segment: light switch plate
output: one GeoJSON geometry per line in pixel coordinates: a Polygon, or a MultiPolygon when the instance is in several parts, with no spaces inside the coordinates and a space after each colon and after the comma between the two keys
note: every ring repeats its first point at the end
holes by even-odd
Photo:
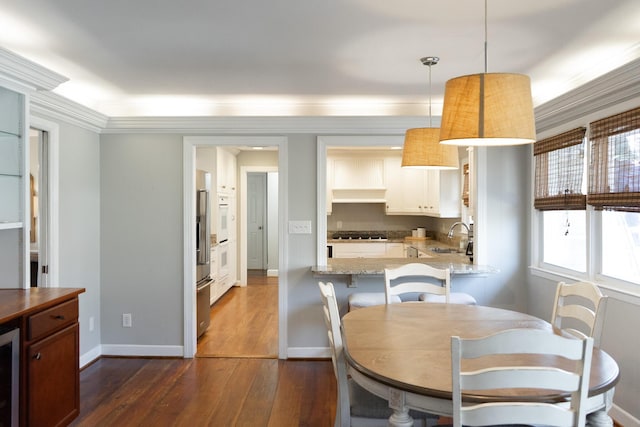
{"type": "Polygon", "coordinates": [[[312,234],[311,221],[289,221],[289,234],[312,234]]]}

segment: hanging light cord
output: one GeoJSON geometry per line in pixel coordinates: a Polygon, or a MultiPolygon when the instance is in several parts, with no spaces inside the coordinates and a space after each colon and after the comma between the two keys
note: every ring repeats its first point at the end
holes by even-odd
{"type": "Polygon", "coordinates": [[[429,93],[428,101],[429,103],[429,126],[431,129],[432,125],[432,101],[431,97],[432,92],[431,85],[431,63],[428,64],[429,72],[429,89],[428,87],[429,93]]]}
{"type": "Polygon", "coordinates": [[[421,58],[422,65],[427,65],[429,68],[429,84],[428,88],[429,94],[428,92],[429,114],[429,127],[432,128],[432,90],[431,85],[432,81],[431,76],[431,69],[432,65],[436,65],[440,58],[433,56],[430,56],[421,58]]]}
{"type": "Polygon", "coordinates": [[[484,9],[484,64],[484,74],[488,73],[488,34],[487,27],[488,27],[487,23],[488,9],[487,5],[488,1],[486,0],[485,0],[484,9]]]}

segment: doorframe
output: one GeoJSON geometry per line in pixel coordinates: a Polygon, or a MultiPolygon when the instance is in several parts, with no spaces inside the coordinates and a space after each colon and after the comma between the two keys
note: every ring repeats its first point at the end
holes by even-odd
{"type": "MultiPolygon", "coordinates": [[[[246,250],[248,241],[247,220],[247,189],[248,173],[258,173],[279,172],[279,167],[269,166],[241,166],[240,171],[240,219],[240,240],[243,249],[240,256],[240,281],[245,287],[247,283],[247,252],[246,250]]],[[[279,240],[278,247],[280,247],[281,240],[279,240]]],[[[278,217],[280,217],[280,212],[278,212],[278,217]]],[[[280,195],[278,197],[278,201],[279,203],[280,195]]]]}
{"type": "MultiPolygon", "coordinates": [[[[278,202],[279,216],[278,220],[279,258],[279,272],[287,272],[288,254],[288,244],[286,232],[288,197],[288,168],[288,138],[279,136],[183,136],[183,300],[183,358],[193,358],[197,350],[195,273],[195,196],[192,190],[195,186],[195,169],[196,147],[228,146],[260,146],[265,147],[276,146],[278,150],[278,187],[279,197],[278,202]]],[[[278,343],[279,359],[287,359],[287,277],[281,275],[279,279],[278,294],[278,343]]]]}
{"type": "Polygon", "coordinates": [[[36,116],[30,115],[29,127],[40,131],[47,132],[48,136],[48,179],[48,214],[46,226],[48,230],[48,237],[46,250],[48,257],[49,272],[44,283],[38,286],[45,287],[59,287],[59,125],[51,121],[36,116]]]}

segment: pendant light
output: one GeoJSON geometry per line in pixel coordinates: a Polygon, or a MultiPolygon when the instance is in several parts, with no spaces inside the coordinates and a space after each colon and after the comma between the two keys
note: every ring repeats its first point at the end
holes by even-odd
{"type": "Polygon", "coordinates": [[[431,120],[431,66],[435,65],[439,62],[439,57],[423,57],[420,62],[429,67],[429,128],[413,128],[406,131],[403,149],[402,163],[402,167],[420,168],[429,169],[458,169],[458,151],[456,147],[440,144],[440,129],[432,127],[431,120]]]}
{"type": "Polygon", "coordinates": [[[535,142],[535,122],[529,77],[521,74],[487,73],[487,0],[485,0],[485,29],[484,58],[485,66],[484,73],[457,77],[446,82],[445,89],[440,138],[442,144],[473,146],[497,146],[526,144],[535,142]]]}

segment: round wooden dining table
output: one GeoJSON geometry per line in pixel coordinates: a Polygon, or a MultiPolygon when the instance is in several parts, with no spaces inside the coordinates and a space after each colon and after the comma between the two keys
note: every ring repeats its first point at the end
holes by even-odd
{"type": "MultiPolygon", "coordinates": [[[[444,416],[452,416],[451,337],[471,338],[482,337],[503,330],[515,328],[527,328],[544,329],[557,333],[548,322],[529,315],[513,311],[483,306],[406,302],[397,304],[374,306],[351,311],[342,318],[345,355],[352,378],[365,389],[387,400],[394,412],[389,421],[389,426],[406,427],[412,425],[409,408],[444,416]]],[[[613,422],[607,413],[611,407],[615,385],[619,378],[619,368],[614,359],[601,349],[594,349],[592,361],[589,391],[587,426],[612,426],[613,422]]],[[[557,394],[536,395],[530,390],[513,389],[504,394],[482,395],[463,395],[464,401],[498,401],[513,396],[531,401],[563,400],[568,397],[557,394]]],[[[528,364],[535,364],[534,356],[526,354],[522,362],[528,364]]]]}

